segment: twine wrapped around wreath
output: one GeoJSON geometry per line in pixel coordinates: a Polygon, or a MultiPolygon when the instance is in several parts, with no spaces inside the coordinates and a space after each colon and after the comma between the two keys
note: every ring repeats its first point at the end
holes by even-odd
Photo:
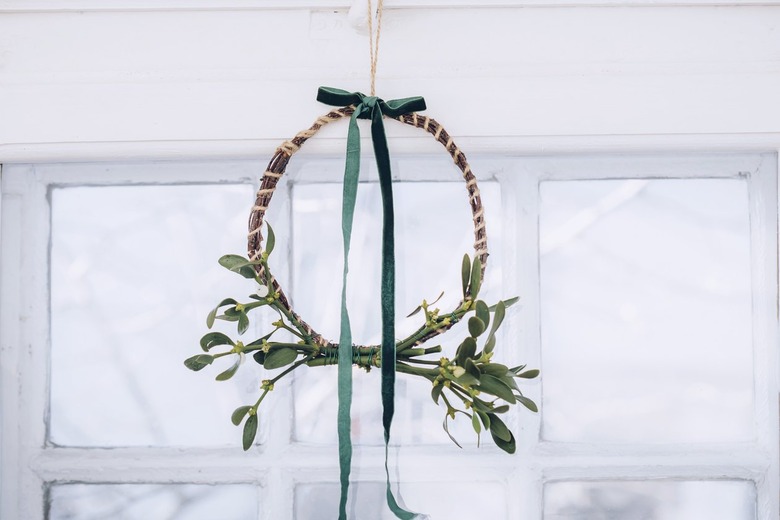
{"type": "MultiPolygon", "coordinates": [[[[250,260],[256,260],[262,252],[262,229],[265,213],[269,206],[277,185],[285,172],[291,158],[309,138],[313,137],[321,128],[330,123],[352,115],[356,107],[350,106],[331,111],[317,119],[311,127],[298,133],[295,137],[281,144],[277,149],[261,179],[261,184],[249,217],[249,227],[247,251],[250,260]]],[[[455,144],[452,137],[444,129],[442,125],[432,118],[414,113],[400,116],[396,119],[406,124],[422,129],[431,134],[447,150],[460,170],[466,183],[474,227],[474,252],[481,262],[481,273],[483,276],[487,264],[488,254],[486,226],[481,198],[476,179],[464,154],[455,144]]],[[[322,346],[338,347],[338,343],[325,339],[296,314],[278,282],[272,276],[271,281],[274,291],[279,293],[279,302],[293,315],[297,318],[313,339],[322,346]]],[[[451,323],[416,341],[414,346],[419,345],[451,328],[455,323],[451,323]]],[[[262,263],[255,267],[259,276],[264,276],[262,263]]]]}
{"type": "MultiPolygon", "coordinates": [[[[477,435],[487,430],[498,447],[512,454],[516,448],[513,434],[499,417],[519,402],[533,412],[537,411],[536,403],[523,395],[514,379],[534,379],[540,372],[535,369],[527,370],[525,365],[510,368],[492,360],[497,341],[496,332],[504,319],[507,308],[519,299],[511,298],[490,306],[478,298],[488,257],[487,236],[484,210],[477,182],[465,156],[442,126],[435,119],[409,112],[394,118],[405,124],[425,130],[444,146],[461,172],[466,185],[474,228],[474,257],[464,256],[462,266],[462,299],[451,313],[442,312],[431,303],[424,301],[409,317],[422,312],[426,322],[407,338],[395,341],[396,372],[422,377],[432,383],[431,397],[437,406],[442,400],[447,408],[443,428],[456,444],[448,429],[448,419],[454,419],[458,413],[468,416],[477,435]],[[453,355],[435,360],[421,358],[427,355],[443,352],[441,345],[425,348],[422,344],[467,319],[469,333],[453,355]],[[462,402],[466,410],[453,406],[451,399],[462,402]]],[[[292,156],[325,125],[352,116],[356,106],[347,106],[331,111],[317,119],[314,124],[277,148],[263,176],[249,219],[248,258],[237,255],[225,255],[218,261],[222,266],[260,284],[261,292],[249,295],[250,301],[243,304],[232,298],[223,299],[209,314],[206,321],[210,329],[217,319],[237,323],[239,336],[248,330],[249,322],[248,311],[267,305],[279,313],[280,318],[273,323],[273,331],[249,343],[234,340],[220,332],[208,332],[200,341],[203,352],[184,361],[191,370],[201,370],[221,357],[236,356],[234,364],[219,374],[216,380],[228,380],[234,375],[248,354],[268,370],[287,367],[272,379],[263,380],[260,388],[262,393],[255,404],[238,407],[230,419],[237,426],[244,422],[243,445],[245,451],[252,446],[257,432],[259,407],[276,382],[300,366],[323,366],[337,364],[339,345],[319,334],[295,312],[282,288],[272,274],[268,262],[275,245],[273,229],[266,223],[267,233],[264,240],[262,229],[266,210],[292,156]],[[273,341],[272,336],[279,331],[289,332],[300,341],[294,343],[273,341]]],[[[381,347],[352,345],[351,355],[353,364],[369,370],[382,365],[381,347]]]]}

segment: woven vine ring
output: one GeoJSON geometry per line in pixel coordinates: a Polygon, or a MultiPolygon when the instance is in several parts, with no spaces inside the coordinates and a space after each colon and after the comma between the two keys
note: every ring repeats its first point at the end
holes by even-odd
{"type": "MultiPolygon", "coordinates": [[[[308,139],[312,137],[325,125],[352,116],[355,106],[347,106],[330,112],[318,118],[311,127],[298,133],[295,137],[282,143],[276,150],[261,180],[261,184],[249,217],[248,254],[250,260],[257,260],[262,252],[262,235],[261,230],[265,214],[277,185],[284,173],[290,159],[308,139]]],[[[449,153],[460,170],[466,183],[474,228],[474,255],[480,259],[483,273],[487,263],[488,256],[486,226],[481,198],[476,179],[463,153],[455,144],[452,138],[436,120],[413,113],[394,118],[405,124],[423,129],[432,135],[449,153]]],[[[272,290],[278,293],[280,302],[301,324],[313,341],[322,346],[335,347],[337,343],[324,338],[295,313],[279,283],[272,277],[272,290]]],[[[451,324],[442,327],[419,339],[416,344],[420,344],[450,328],[451,324]]],[[[254,266],[260,276],[264,274],[262,264],[254,266]]]]}

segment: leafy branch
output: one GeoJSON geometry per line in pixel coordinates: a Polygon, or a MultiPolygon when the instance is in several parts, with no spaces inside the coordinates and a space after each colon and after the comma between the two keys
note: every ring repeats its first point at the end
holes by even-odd
{"type": "MultiPolygon", "coordinates": [[[[456,445],[461,446],[449,431],[449,420],[461,414],[469,419],[478,439],[483,430],[488,431],[497,446],[508,453],[515,453],[517,443],[512,433],[498,415],[508,412],[511,406],[520,403],[533,412],[538,412],[536,404],[522,394],[516,380],[533,379],[540,373],[523,365],[510,368],[492,361],[497,340],[496,334],[506,315],[506,309],[519,300],[515,297],[490,306],[478,298],[482,282],[482,266],[478,256],[472,260],[465,254],[462,264],[461,276],[463,299],[451,313],[442,313],[434,306],[444,293],[431,303],[424,300],[408,317],[423,313],[424,323],[412,334],[396,343],[396,372],[426,378],[432,384],[431,397],[438,406],[441,400],[446,408],[443,428],[456,445]],[[442,352],[442,346],[421,347],[427,340],[466,320],[468,333],[452,358],[423,359],[423,356],[442,352]],[[453,406],[453,402],[463,404],[463,409],[453,406]]],[[[273,378],[262,381],[260,389],[262,393],[254,404],[241,406],[232,413],[231,420],[237,427],[243,422],[243,449],[248,450],[254,442],[258,425],[258,408],[278,381],[301,366],[324,366],[337,364],[339,344],[323,343],[281,300],[268,263],[276,241],[273,230],[269,224],[266,248],[255,261],[236,255],[225,255],[219,259],[220,265],[258,284],[259,288],[244,304],[230,297],[223,300],[207,315],[206,325],[211,330],[216,320],[236,322],[238,335],[242,336],[250,327],[249,311],[266,306],[277,312],[279,319],[272,323],[274,330],[247,344],[220,332],[209,332],[201,338],[200,345],[204,352],[184,360],[185,367],[199,372],[221,357],[235,356],[233,364],[215,377],[217,381],[225,381],[233,377],[243,363],[247,353],[267,370],[286,368],[273,378]],[[292,334],[298,341],[294,343],[273,340],[280,331],[292,334]]],[[[352,346],[353,364],[368,370],[381,366],[381,347],[374,346],[352,346]]]]}

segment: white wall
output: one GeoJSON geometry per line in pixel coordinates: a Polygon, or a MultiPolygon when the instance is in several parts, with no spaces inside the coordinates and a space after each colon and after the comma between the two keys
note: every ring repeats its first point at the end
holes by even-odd
{"type": "MultiPolygon", "coordinates": [[[[780,3],[748,6],[665,6],[599,7],[387,8],[383,27],[377,94],[386,98],[425,95],[431,114],[472,150],[497,148],[530,151],[587,147],[634,147],[745,147],[774,148],[780,141],[780,3]]],[[[368,91],[368,39],[349,24],[346,10],[296,8],[300,1],[276,9],[259,0],[227,3],[181,0],[140,4],[126,0],[97,3],[86,1],[7,0],[0,3],[0,153],[1,162],[178,155],[265,155],[282,139],[307,126],[324,108],[315,101],[316,88],[321,84],[368,91]],[[86,147],[77,143],[102,143],[86,147]]],[[[329,136],[343,135],[343,128],[330,130],[329,136]]]]}

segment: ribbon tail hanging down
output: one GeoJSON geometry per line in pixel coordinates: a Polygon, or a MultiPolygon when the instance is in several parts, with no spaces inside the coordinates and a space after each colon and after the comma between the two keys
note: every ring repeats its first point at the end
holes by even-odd
{"type": "Polygon", "coordinates": [[[351,93],[338,89],[322,87],[318,93],[318,100],[333,106],[357,105],[350,121],[347,144],[342,213],[342,230],[344,245],[344,264],[341,307],[341,328],[338,370],[338,394],[339,400],[338,423],[341,491],[339,514],[339,520],[346,520],[346,512],[352,451],[350,424],[350,413],[352,394],[351,366],[352,362],[352,338],[346,302],[346,281],[348,270],[348,259],[360,164],[360,137],[357,118],[371,119],[372,140],[379,176],[382,199],[383,213],[381,299],[382,333],[381,358],[383,421],[385,449],[386,495],[388,506],[398,519],[413,520],[418,515],[400,507],[392,493],[388,463],[389,440],[394,412],[395,366],[395,267],[394,244],[394,217],[390,161],[383,121],[383,113],[395,117],[407,113],[425,109],[425,102],[421,97],[408,98],[386,102],[375,97],[367,97],[359,93],[351,93]]]}
{"type": "Polygon", "coordinates": [[[378,170],[383,210],[381,297],[382,329],[381,360],[381,390],[383,410],[383,422],[385,449],[386,497],[388,506],[398,519],[413,520],[418,515],[400,507],[392,491],[388,464],[390,435],[394,411],[396,350],[395,341],[395,257],[394,234],[394,206],[392,188],[392,176],[381,107],[379,105],[372,114],[372,141],[378,170]]]}
{"type": "Polygon", "coordinates": [[[360,136],[355,113],[350,120],[348,133],[346,161],[343,189],[342,219],[343,255],[343,278],[342,282],[340,334],[338,354],[338,407],[337,426],[339,446],[340,486],[339,520],[347,520],[346,508],[347,504],[352,454],[351,431],[352,371],[352,342],[351,329],[346,301],[348,262],[360,164],[360,136]]]}

